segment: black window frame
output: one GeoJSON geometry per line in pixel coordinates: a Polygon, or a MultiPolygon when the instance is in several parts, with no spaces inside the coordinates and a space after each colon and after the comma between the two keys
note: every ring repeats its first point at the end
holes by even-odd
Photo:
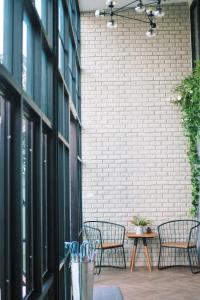
{"type": "MultiPolygon", "coordinates": [[[[48,30],[44,26],[35,7],[33,0],[12,0],[12,6],[12,62],[12,70],[7,69],[4,65],[0,64],[0,93],[4,92],[10,104],[10,133],[4,141],[4,147],[8,147],[10,152],[8,158],[5,176],[9,179],[7,188],[9,197],[8,206],[0,216],[0,224],[3,222],[3,251],[7,253],[5,273],[0,270],[0,282],[5,286],[6,296],[2,295],[2,300],[21,299],[22,295],[22,193],[22,179],[21,175],[22,167],[22,123],[24,114],[32,123],[34,129],[32,139],[33,146],[32,169],[33,174],[28,182],[31,187],[31,194],[32,202],[30,210],[31,216],[31,234],[29,233],[32,251],[29,256],[32,256],[31,271],[32,275],[30,292],[25,299],[70,299],[70,283],[69,256],[65,252],[62,261],[59,257],[59,251],[64,249],[63,241],[71,238],[71,226],[70,222],[75,223],[80,219],[80,215],[74,216],[74,219],[70,220],[70,187],[72,183],[70,179],[70,145],[72,137],[70,135],[70,115],[76,120],[76,124],[81,127],[80,114],[76,102],[77,95],[70,89],[68,79],[68,62],[66,58],[65,67],[66,74],[62,75],[58,67],[58,0],[47,0],[48,30]],[[33,58],[34,62],[33,75],[33,92],[30,96],[22,88],[22,23],[24,10],[28,14],[33,32],[33,58]],[[43,170],[42,143],[43,132],[48,135],[48,158],[49,162],[48,175],[48,208],[45,204],[48,242],[48,267],[44,273],[43,265],[43,246],[42,225],[43,221],[41,208],[43,189],[42,174],[43,170]],[[41,53],[44,49],[51,70],[48,69],[48,80],[52,86],[52,92],[48,94],[52,101],[51,114],[44,113],[41,108],[41,87],[43,83],[41,77],[41,53]],[[64,180],[63,184],[64,200],[64,220],[63,240],[59,246],[59,182],[61,174],[59,170],[59,158],[58,147],[59,143],[63,146],[64,164],[64,180]],[[59,112],[58,105],[58,87],[59,81],[62,86],[62,93],[63,111],[59,112]],[[63,114],[63,132],[59,131],[58,123],[61,113],[63,114]],[[62,279],[64,284],[59,285],[62,279]],[[12,189],[10,183],[12,181],[12,189]]],[[[65,39],[65,50],[67,54],[70,33],[73,45],[73,61],[80,67],[80,55],[76,32],[75,23],[70,13],[67,1],[62,0],[65,13],[66,32],[65,39]]],[[[76,188],[81,189],[81,181],[76,188]]],[[[75,7],[78,11],[78,0],[75,7]]],[[[73,75],[76,81],[77,76],[73,75]]],[[[2,184],[0,180],[0,188],[2,184]]]]}

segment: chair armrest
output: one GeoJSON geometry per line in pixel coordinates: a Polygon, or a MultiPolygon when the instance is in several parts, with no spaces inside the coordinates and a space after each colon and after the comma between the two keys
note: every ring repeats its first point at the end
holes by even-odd
{"type": "Polygon", "coordinates": [[[198,224],[197,225],[192,227],[190,230],[188,241],[188,248],[191,244],[195,244],[196,245],[200,240],[200,223],[198,224]]]}

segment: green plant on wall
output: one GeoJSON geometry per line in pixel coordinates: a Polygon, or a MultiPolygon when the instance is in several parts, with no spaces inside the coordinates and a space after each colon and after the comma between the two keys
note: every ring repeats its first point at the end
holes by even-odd
{"type": "Polygon", "coordinates": [[[198,211],[199,193],[199,187],[200,165],[200,159],[198,155],[198,145],[200,142],[200,61],[196,61],[196,66],[192,74],[185,78],[181,83],[176,89],[178,96],[174,102],[181,108],[182,118],[183,127],[189,144],[188,156],[191,168],[192,197],[192,206],[191,211],[192,215],[196,216],[198,211]]]}

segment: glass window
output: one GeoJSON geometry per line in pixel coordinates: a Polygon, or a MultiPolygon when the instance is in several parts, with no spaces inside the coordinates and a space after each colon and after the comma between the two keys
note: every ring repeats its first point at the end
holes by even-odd
{"type": "Polygon", "coordinates": [[[63,44],[61,39],[59,37],[59,68],[61,71],[63,75],[64,73],[64,49],[63,44]]]}
{"type": "Polygon", "coordinates": [[[65,42],[64,44],[65,38],[65,18],[63,5],[61,0],[59,2],[59,35],[59,67],[63,74],[64,74],[64,68],[65,62],[64,64],[65,54],[65,42]]]}
{"type": "Polygon", "coordinates": [[[70,34],[69,43],[69,68],[72,73],[72,69],[73,57],[73,49],[72,38],[70,34]]]}
{"type": "Polygon", "coordinates": [[[36,9],[44,27],[45,31],[48,35],[49,40],[51,45],[52,45],[52,37],[53,19],[53,1],[51,0],[36,0],[34,1],[36,9]]]}
{"type": "Polygon", "coordinates": [[[77,125],[77,153],[80,158],[81,156],[81,127],[77,125]]]}
{"type": "Polygon", "coordinates": [[[59,184],[59,251],[60,261],[61,263],[64,257],[64,226],[65,228],[64,219],[64,185],[65,181],[64,176],[64,160],[63,145],[60,141],[59,146],[59,179],[60,177],[59,184]]]}
{"type": "Polygon", "coordinates": [[[69,141],[69,103],[68,98],[65,94],[64,101],[64,134],[67,141],[69,141]]]}
{"type": "Polygon", "coordinates": [[[59,145],[59,198],[59,240],[60,250],[59,248],[60,254],[60,261],[62,262],[65,253],[64,252],[64,241],[68,241],[70,238],[70,230],[69,226],[66,225],[69,224],[70,217],[69,212],[69,153],[67,148],[60,142],[59,145]]]}
{"type": "Polygon", "coordinates": [[[64,120],[63,119],[64,114],[62,113],[64,113],[63,106],[63,88],[61,84],[59,84],[58,98],[59,114],[58,121],[59,125],[58,123],[60,133],[63,135],[64,135],[63,124],[64,120]]]}
{"type": "Polygon", "coordinates": [[[64,10],[62,2],[62,0],[59,0],[59,23],[58,27],[59,25],[59,30],[61,38],[64,40],[65,29],[64,28],[64,10]]]}
{"type": "Polygon", "coordinates": [[[64,149],[64,222],[65,226],[64,235],[64,240],[66,241],[70,240],[70,227],[66,225],[69,224],[70,216],[69,199],[69,152],[67,148],[65,146],[64,149]]]}
{"type": "Polygon", "coordinates": [[[33,286],[32,282],[33,274],[33,254],[32,231],[32,211],[33,189],[33,124],[28,120],[24,116],[22,126],[22,298],[24,299],[32,290],[33,286]]]}
{"type": "Polygon", "coordinates": [[[23,22],[23,37],[22,56],[22,85],[24,90],[31,96],[33,96],[33,36],[32,27],[29,19],[26,13],[24,13],[23,22]]]}
{"type": "Polygon", "coordinates": [[[5,65],[9,71],[12,71],[12,9],[11,11],[12,5],[11,7],[12,1],[10,0],[0,0],[0,63],[5,65]]]}
{"type": "Polygon", "coordinates": [[[48,166],[48,138],[47,134],[43,133],[43,137],[42,142],[43,140],[42,155],[42,181],[43,179],[42,188],[43,192],[42,197],[42,243],[43,263],[43,267],[42,271],[44,276],[48,270],[48,171],[49,173],[48,166]]]}
{"type": "MultiPolygon", "coordinates": [[[[5,144],[4,146],[5,136],[5,106],[4,99],[3,99],[0,94],[0,191],[1,189],[0,198],[0,219],[3,220],[4,216],[4,207],[5,203],[4,196],[5,196],[4,191],[5,182],[4,181],[4,170],[5,166],[4,162],[5,158],[4,152],[5,144]]],[[[2,296],[5,300],[5,279],[4,281],[5,275],[4,269],[5,265],[5,252],[4,254],[5,245],[4,226],[3,221],[0,227],[0,241],[1,245],[0,252],[0,262],[1,266],[0,273],[0,286],[2,294],[2,296]]]]}
{"type": "Polygon", "coordinates": [[[10,272],[9,268],[8,263],[10,248],[10,241],[8,233],[9,231],[9,225],[8,225],[10,213],[10,183],[10,171],[11,149],[11,102],[7,101],[4,95],[2,95],[0,90],[0,192],[0,218],[1,222],[0,231],[0,267],[0,288],[1,290],[0,299],[10,299],[9,294],[9,289],[6,283],[5,278],[10,281],[10,272]]]}
{"type": "Polygon", "coordinates": [[[53,82],[53,78],[52,74],[53,74],[52,66],[49,62],[45,53],[43,49],[42,51],[42,56],[41,75],[42,79],[41,92],[41,108],[43,113],[51,119],[52,117],[52,95],[53,93],[52,88],[53,82]]]}
{"type": "Polygon", "coordinates": [[[46,115],[48,111],[48,98],[47,100],[48,93],[47,89],[48,85],[47,78],[47,61],[46,56],[43,50],[42,52],[42,67],[41,65],[42,71],[41,70],[42,77],[41,94],[41,106],[42,110],[46,115]]]}
{"type": "Polygon", "coordinates": [[[68,62],[69,72],[69,89],[71,94],[72,94],[73,88],[72,89],[73,83],[73,79],[72,75],[73,69],[73,48],[72,37],[70,34],[69,41],[69,58],[68,62]]]}
{"type": "Polygon", "coordinates": [[[35,0],[35,6],[40,17],[44,26],[44,27],[47,32],[47,0],[35,0]]]}

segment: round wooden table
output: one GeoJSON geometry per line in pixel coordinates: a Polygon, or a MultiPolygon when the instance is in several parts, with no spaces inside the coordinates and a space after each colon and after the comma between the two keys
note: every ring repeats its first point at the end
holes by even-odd
{"type": "Polygon", "coordinates": [[[131,256],[131,258],[130,267],[132,273],[134,268],[136,255],[137,250],[138,240],[141,239],[142,239],[144,248],[144,252],[146,257],[146,265],[149,271],[151,272],[151,262],[148,250],[147,241],[150,237],[150,239],[158,237],[158,235],[156,232],[153,232],[149,233],[140,234],[132,233],[127,233],[127,237],[130,239],[134,239],[134,244],[131,256]]]}

